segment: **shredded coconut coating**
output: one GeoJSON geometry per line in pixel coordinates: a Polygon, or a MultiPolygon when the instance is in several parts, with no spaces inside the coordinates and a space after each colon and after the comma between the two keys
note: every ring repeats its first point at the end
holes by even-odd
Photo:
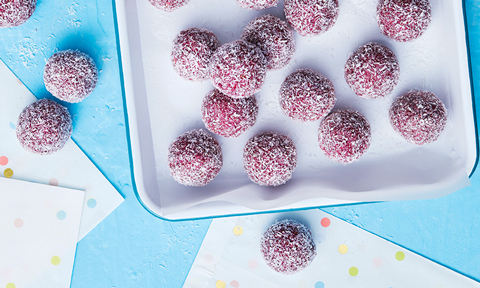
{"type": "Polygon", "coordinates": [[[447,110],[443,102],[432,93],[428,91],[413,91],[404,94],[394,101],[389,111],[390,122],[394,130],[400,134],[404,139],[410,143],[418,145],[422,145],[436,141],[443,131],[447,122],[447,110]]]}
{"type": "Polygon", "coordinates": [[[362,98],[369,99],[383,98],[393,90],[399,81],[400,67],[396,56],[392,50],[385,46],[374,42],[370,42],[361,46],[350,56],[345,65],[344,72],[345,80],[355,94],[362,98]]]}
{"type": "Polygon", "coordinates": [[[94,91],[98,80],[98,71],[92,58],[86,54],[75,50],[64,50],[56,53],[49,58],[44,69],[43,79],[47,90],[54,96],[63,101],[71,103],[76,103],[82,101],[94,91]]]}
{"type": "Polygon", "coordinates": [[[293,56],[295,49],[295,42],[293,32],[289,27],[286,22],[272,15],[267,14],[259,17],[249,23],[243,31],[242,39],[254,44],[259,47],[267,58],[267,69],[280,69],[287,65],[293,56]]]}
{"type": "Polygon", "coordinates": [[[311,69],[298,69],[286,77],[280,88],[280,105],[285,115],[294,120],[302,122],[310,122],[318,120],[326,115],[333,109],[336,99],[333,83],[327,78],[321,74],[311,69]]]}
{"type": "Polygon", "coordinates": [[[171,12],[189,3],[190,0],[148,0],[152,5],[159,9],[163,10],[167,12],[171,12]]]}
{"type": "Polygon", "coordinates": [[[209,67],[210,77],[213,84],[216,88],[225,94],[232,97],[239,98],[248,97],[260,91],[265,79],[267,61],[261,50],[255,45],[243,40],[237,40],[232,42],[225,44],[218,48],[216,52],[212,56],[209,67]]]}
{"type": "Polygon", "coordinates": [[[220,43],[214,33],[206,29],[200,28],[192,28],[182,31],[177,35],[173,42],[173,46],[171,54],[171,59],[175,72],[183,78],[192,81],[201,81],[208,78],[208,66],[211,57],[220,45],[220,43]]]}
{"type": "Polygon", "coordinates": [[[226,95],[215,89],[207,94],[204,98],[201,111],[202,113],[202,119],[207,129],[212,132],[219,135],[232,138],[237,137],[252,127],[256,123],[258,112],[258,104],[254,94],[247,98],[234,98],[226,95]]]}
{"type": "Polygon", "coordinates": [[[429,0],[380,0],[377,9],[377,20],[381,33],[392,39],[401,42],[411,41],[421,36],[428,27],[431,21],[431,6],[429,0]]]}
{"type": "Polygon", "coordinates": [[[333,26],[338,18],[339,8],[338,0],[285,0],[284,8],[286,19],[291,26],[302,36],[316,36],[325,32],[333,26]]]}
{"type": "Polygon", "coordinates": [[[6,28],[18,26],[25,22],[31,17],[35,10],[37,1],[35,0],[0,0],[0,28],[6,28]]]}
{"type": "Polygon", "coordinates": [[[45,99],[41,99],[25,107],[18,117],[16,129],[16,135],[22,147],[27,151],[40,155],[48,155],[61,150],[72,134],[72,120],[70,114],[66,108],[59,104],[51,100],[45,99]]]}
{"type": "Polygon", "coordinates": [[[272,7],[277,5],[278,1],[279,0],[236,0],[237,4],[241,7],[246,9],[255,10],[257,11],[272,7]]]}
{"type": "Polygon", "coordinates": [[[244,168],[251,181],[262,186],[278,186],[286,183],[291,177],[297,165],[297,151],[293,140],[289,137],[276,132],[268,131],[250,138],[244,148],[243,155],[243,160],[244,168]]]}
{"type": "Polygon", "coordinates": [[[217,176],[221,169],[223,164],[222,150],[219,144],[215,138],[207,132],[201,129],[196,130],[191,130],[180,135],[168,148],[168,163],[172,177],[179,183],[188,186],[194,186],[198,187],[207,185],[217,176]]]}
{"type": "Polygon", "coordinates": [[[337,110],[329,114],[321,121],[318,132],[318,138],[319,146],[326,156],[332,160],[341,163],[347,164],[356,161],[366,152],[370,145],[371,139],[371,128],[366,118],[360,112],[349,110],[337,110]]]}
{"type": "Polygon", "coordinates": [[[294,220],[285,219],[274,224],[267,229],[263,235],[260,245],[260,249],[264,259],[269,267],[278,272],[287,275],[296,273],[304,269],[309,266],[317,254],[316,247],[311,231],[304,225],[294,220]]]}

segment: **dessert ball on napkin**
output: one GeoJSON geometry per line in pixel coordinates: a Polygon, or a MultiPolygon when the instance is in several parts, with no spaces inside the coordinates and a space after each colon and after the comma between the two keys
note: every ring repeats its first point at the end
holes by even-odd
{"type": "Polygon", "coordinates": [[[10,0],[5,1],[0,1],[0,28],[6,28],[18,26],[25,22],[31,17],[35,10],[37,1],[35,0],[16,0],[14,1],[10,0]]]}
{"type": "Polygon", "coordinates": [[[171,12],[187,4],[191,0],[148,0],[152,5],[159,9],[163,10],[167,12],[171,12]]]}
{"type": "Polygon", "coordinates": [[[284,10],[287,22],[302,36],[316,36],[325,32],[333,26],[338,18],[339,8],[338,0],[285,0],[284,6],[284,10]]]}
{"type": "Polygon", "coordinates": [[[276,6],[278,2],[278,0],[236,0],[237,3],[240,7],[253,10],[262,10],[271,7],[276,6]]]}

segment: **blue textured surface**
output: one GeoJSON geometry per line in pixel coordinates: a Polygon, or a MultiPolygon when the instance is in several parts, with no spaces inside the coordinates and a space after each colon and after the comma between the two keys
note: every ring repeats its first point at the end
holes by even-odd
{"type": "MultiPolygon", "coordinates": [[[[99,84],[94,94],[79,104],[67,105],[74,116],[74,140],[121,193],[126,201],[101,223],[78,244],[71,287],[181,287],[210,224],[210,220],[175,222],[168,222],[155,218],[143,209],[134,195],[130,175],[122,95],[115,32],[112,2],[103,0],[59,0],[53,1],[39,0],[37,8],[32,18],[19,28],[0,29],[0,57],[38,98],[49,97],[43,83],[42,75],[45,62],[54,52],[68,48],[81,50],[91,55],[101,70],[99,84]]],[[[476,192],[480,186],[480,170],[472,176],[472,186],[440,199],[421,201],[370,204],[329,208],[324,210],[367,230],[480,281],[480,249],[478,243],[480,236],[480,195],[476,192]]],[[[475,88],[478,88],[480,55],[480,0],[466,0],[466,5],[475,88]]]]}

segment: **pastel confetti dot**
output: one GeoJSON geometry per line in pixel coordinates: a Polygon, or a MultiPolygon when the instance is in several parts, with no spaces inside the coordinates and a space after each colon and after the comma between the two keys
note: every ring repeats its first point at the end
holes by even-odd
{"type": "Polygon", "coordinates": [[[4,176],[7,178],[11,178],[13,175],[14,174],[12,169],[8,168],[4,170],[4,176]]]}
{"type": "Polygon", "coordinates": [[[240,288],[238,287],[240,286],[238,281],[234,280],[232,281],[231,281],[229,285],[236,288],[240,288]]]}
{"type": "Polygon", "coordinates": [[[344,244],[343,244],[338,247],[338,251],[342,254],[346,254],[348,251],[348,246],[344,244]]]}
{"type": "Polygon", "coordinates": [[[252,269],[256,269],[258,267],[258,263],[255,259],[251,259],[248,263],[249,268],[252,269]]]}
{"type": "Polygon", "coordinates": [[[59,185],[59,181],[55,178],[51,178],[49,181],[49,185],[53,186],[57,186],[59,185]]]}
{"type": "Polygon", "coordinates": [[[325,288],[325,286],[323,282],[321,281],[319,281],[315,283],[315,288],[325,288]]]}
{"type": "Polygon", "coordinates": [[[51,259],[51,263],[56,266],[60,264],[61,260],[60,257],[57,256],[53,256],[51,259]]]}
{"type": "Polygon", "coordinates": [[[405,255],[404,252],[400,251],[398,251],[395,255],[396,260],[401,261],[405,259],[405,255]]]}
{"type": "Polygon", "coordinates": [[[240,226],[235,226],[233,229],[233,231],[234,235],[239,236],[243,234],[243,228],[240,226]]]}
{"type": "Polygon", "coordinates": [[[96,200],[92,198],[91,200],[90,198],[87,202],[87,206],[90,208],[95,208],[97,204],[96,200]]]}
{"type": "Polygon", "coordinates": [[[352,276],[357,276],[359,271],[357,267],[353,266],[349,269],[349,274],[352,276]]]}
{"type": "Polygon", "coordinates": [[[23,227],[24,223],[22,219],[18,218],[14,220],[14,225],[16,228],[20,228],[23,227]]]}
{"type": "Polygon", "coordinates": [[[58,211],[56,215],[59,220],[64,220],[66,217],[66,212],[62,210],[58,211]]]}
{"type": "Polygon", "coordinates": [[[5,156],[1,156],[0,159],[0,165],[3,166],[7,165],[8,163],[8,158],[5,156]]]}
{"type": "Polygon", "coordinates": [[[325,228],[330,226],[331,222],[329,218],[326,217],[321,220],[321,224],[324,228],[325,226],[325,228]]]}
{"type": "Polygon", "coordinates": [[[204,257],[204,261],[209,264],[213,263],[214,261],[214,256],[211,254],[206,254],[204,257]]]}
{"type": "Polygon", "coordinates": [[[16,129],[16,125],[14,123],[10,122],[9,125],[11,129],[16,129]]]}
{"type": "Polygon", "coordinates": [[[226,283],[220,280],[217,280],[215,286],[216,284],[216,288],[224,288],[226,287],[226,283]]]}
{"type": "Polygon", "coordinates": [[[383,262],[381,258],[377,257],[373,259],[372,262],[373,266],[378,267],[382,266],[383,262]]]}
{"type": "Polygon", "coordinates": [[[15,284],[11,283],[8,283],[6,286],[6,288],[16,288],[15,284]]]}

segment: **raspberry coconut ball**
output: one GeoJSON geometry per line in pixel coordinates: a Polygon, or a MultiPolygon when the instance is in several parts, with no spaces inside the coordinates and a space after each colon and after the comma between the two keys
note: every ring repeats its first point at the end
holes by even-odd
{"type": "Polygon", "coordinates": [[[431,6],[429,0],[380,0],[377,9],[377,20],[381,33],[392,39],[401,42],[411,41],[421,36],[428,27],[431,21],[431,6]]]}
{"type": "Polygon", "coordinates": [[[302,36],[316,36],[325,32],[333,26],[338,18],[339,8],[339,4],[338,0],[285,0],[284,6],[284,10],[287,22],[302,36]]]}
{"type": "Polygon", "coordinates": [[[25,107],[18,117],[16,128],[16,136],[22,147],[26,150],[35,154],[42,155],[48,155],[61,150],[72,134],[72,120],[69,112],[65,107],[51,100],[45,99],[41,99],[25,107]]]}
{"type": "Polygon", "coordinates": [[[410,143],[418,145],[422,145],[436,141],[445,128],[447,120],[447,111],[443,102],[432,93],[428,91],[413,91],[404,94],[394,101],[389,111],[390,122],[394,130],[400,134],[404,139],[410,143]]]}
{"type": "Polygon", "coordinates": [[[280,69],[287,65],[293,56],[295,49],[295,42],[293,32],[288,26],[287,23],[272,15],[267,14],[259,17],[249,23],[245,28],[243,32],[242,39],[254,44],[259,47],[267,58],[267,69],[280,69]]]}
{"type": "Polygon", "coordinates": [[[368,121],[362,114],[356,111],[348,110],[338,110],[331,113],[324,118],[320,124],[318,132],[318,138],[319,146],[326,156],[332,160],[341,163],[347,164],[356,161],[366,152],[370,145],[371,137],[371,129],[368,121]]]}
{"type": "Polygon", "coordinates": [[[191,0],[148,0],[152,5],[159,9],[163,10],[167,12],[171,12],[187,4],[191,0]]]}
{"type": "Polygon", "coordinates": [[[63,101],[71,103],[76,103],[82,101],[94,91],[98,80],[98,71],[92,58],[86,54],[75,50],[64,50],[66,51],[57,52],[49,58],[45,66],[43,77],[46,88],[52,95],[63,101]]]}
{"type": "Polygon", "coordinates": [[[286,183],[291,177],[297,165],[297,151],[294,142],[290,137],[274,132],[268,131],[250,138],[244,148],[243,155],[243,160],[244,168],[251,181],[262,186],[278,186],[286,183]]]}
{"type": "Polygon", "coordinates": [[[214,33],[206,29],[200,28],[190,28],[179,33],[174,40],[171,55],[171,59],[175,72],[183,78],[192,81],[201,81],[208,78],[208,65],[213,54],[220,45],[220,43],[214,33]]]}
{"type": "Polygon", "coordinates": [[[304,269],[309,266],[317,254],[316,247],[311,230],[304,225],[294,220],[285,219],[274,224],[267,229],[263,235],[260,245],[260,249],[263,257],[269,267],[278,272],[287,275],[296,273],[304,269]]]}
{"type": "Polygon", "coordinates": [[[336,99],[333,83],[327,78],[311,69],[298,69],[286,77],[280,88],[280,105],[283,111],[289,118],[302,122],[308,122],[315,121],[323,117],[333,109],[336,99]]]}
{"type": "Polygon", "coordinates": [[[241,7],[246,9],[257,10],[261,10],[272,7],[277,5],[278,1],[279,0],[236,0],[237,4],[241,7]]]}
{"type": "Polygon", "coordinates": [[[258,104],[254,95],[247,98],[236,98],[230,97],[215,89],[207,94],[204,98],[201,111],[202,113],[202,119],[207,129],[212,132],[219,135],[232,138],[237,137],[252,127],[256,123],[258,112],[258,104]]]}
{"type": "Polygon", "coordinates": [[[210,77],[213,84],[216,88],[225,94],[232,97],[237,98],[249,97],[260,90],[264,82],[266,71],[267,60],[261,50],[255,45],[243,40],[237,40],[232,42],[225,44],[218,48],[211,58],[209,66],[210,77]]]}
{"type": "Polygon", "coordinates": [[[0,0],[0,28],[6,28],[18,26],[25,22],[31,17],[35,10],[37,1],[35,0],[0,0]]]}
{"type": "Polygon", "coordinates": [[[219,173],[223,164],[222,150],[216,139],[206,131],[200,129],[198,130],[191,130],[180,135],[168,148],[168,163],[172,177],[179,183],[188,186],[204,186],[211,182],[219,173]]]}
{"type": "Polygon", "coordinates": [[[396,56],[392,50],[385,46],[374,42],[370,42],[361,46],[350,56],[345,65],[344,70],[344,76],[347,83],[354,92],[361,98],[370,99],[382,98],[389,94],[395,87],[399,81],[400,67],[396,56]]]}

